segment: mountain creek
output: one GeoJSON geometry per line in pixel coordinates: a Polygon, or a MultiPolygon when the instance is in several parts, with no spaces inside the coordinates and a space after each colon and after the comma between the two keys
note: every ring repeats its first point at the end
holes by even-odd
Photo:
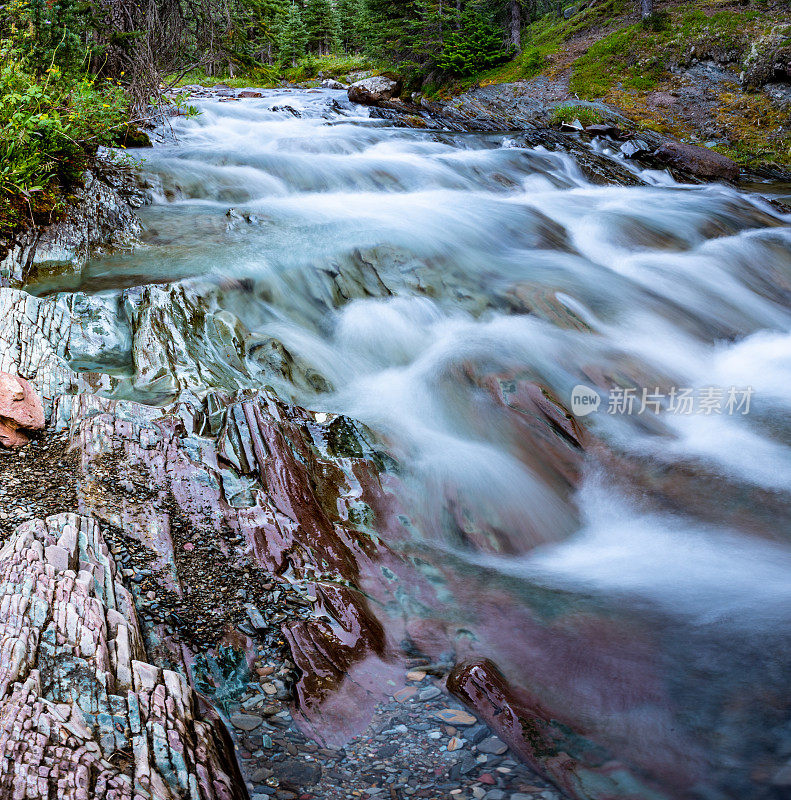
{"type": "Polygon", "coordinates": [[[170,118],[151,149],[128,151],[143,175],[131,211],[115,209],[108,187],[91,194],[96,219],[124,218],[137,245],[70,259],[61,241],[10,256],[0,299],[0,372],[17,375],[40,396],[47,426],[22,449],[1,453],[0,736],[15,738],[17,773],[2,797],[46,798],[54,780],[64,798],[386,798],[662,800],[776,800],[791,796],[791,220],[788,185],[679,182],[668,170],[631,160],[603,136],[561,147],[533,132],[452,130],[439,125],[405,127],[333,90],[281,89],[192,99],[200,114],[170,118]]]}

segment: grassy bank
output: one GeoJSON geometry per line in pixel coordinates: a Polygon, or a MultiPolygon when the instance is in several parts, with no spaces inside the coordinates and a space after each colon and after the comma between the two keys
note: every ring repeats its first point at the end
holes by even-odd
{"type": "Polygon", "coordinates": [[[308,55],[299,60],[295,65],[279,67],[274,67],[270,70],[260,70],[255,72],[237,73],[232,76],[226,73],[208,75],[202,70],[194,70],[181,76],[168,76],[164,83],[177,86],[196,85],[210,87],[221,83],[233,88],[274,88],[284,81],[292,83],[301,83],[319,79],[319,75],[343,80],[350,72],[373,70],[376,66],[371,60],[363,56],[353,55],[335,54],[321,57],[308,55]]]}

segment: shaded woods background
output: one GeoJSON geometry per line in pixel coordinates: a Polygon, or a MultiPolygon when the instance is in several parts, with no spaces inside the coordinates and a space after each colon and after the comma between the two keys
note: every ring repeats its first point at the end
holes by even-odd
{"type": "Polygon", "coordinates": [[[53,64],[65,72],[83,71],[121,84],[128,90],[134,107],[139,110],[146,105],[165,75],[173,78],[197,68],[210,75],[256,74],[272,77],[301,59],[333,53],[368,56],[402,71],[409,78],[424,79],[433,73],[467,74],[506,59],[519,48],[521,28],[532,19],[559,4],[543,0],[335,0],[167,0],[103,0],[97,4],[81,0],[14,0],[0,8],[0,36],[18,47],[17,56],[32,70],[41,75],[53,64]]]}

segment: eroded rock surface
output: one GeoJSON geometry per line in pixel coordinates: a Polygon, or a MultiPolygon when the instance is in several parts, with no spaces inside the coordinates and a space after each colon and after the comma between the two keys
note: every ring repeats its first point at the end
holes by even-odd
{"type": "Polygon", "coordinates": [[[131,206],[142,204],[143,198],[131,177],[127,167],[109,165],[101,177],[93,172],[86,172],[82,186],[75,191],[76,202],[70,209],[65,220],[47,226],[27,229],[20,234],[15,241],[0,244],[0,286],[16,285],[28,279],[33,272],[40,269],[78,269],[86,263],[89,257],[104,250],[128,247],[136,241],[140,231],[140,224],[131,206]]]}
{"type": "Polygon", "coordinates": [[[17,800],[36,800],[55,796],[68,800],[172,799],[188,797],[204,800],[242,800],[247,794],[237,777],[221,729],[198,714],[198,699],[180,674],[148,664],[132,599],[120,580],[97,523],[86,517],[64,514],[42,520],[33,520],[21,525],[0,551],[0,753],[0,795],[17,800]]]}

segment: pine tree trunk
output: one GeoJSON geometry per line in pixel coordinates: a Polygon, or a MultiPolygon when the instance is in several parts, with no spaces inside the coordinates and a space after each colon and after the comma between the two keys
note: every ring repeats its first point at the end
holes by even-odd
{"type": "Polygon", "coordinates": [[[522,21],[520,0],[509,0],[509,39],[511,44],[517,51],[521,50],[521,27],[522,21]]]}
{"type": "Polygon", "coordinates": [[[646,19],[652,15],[653,11],[653,0],[641,0],[641,18],[646,19]]]}

